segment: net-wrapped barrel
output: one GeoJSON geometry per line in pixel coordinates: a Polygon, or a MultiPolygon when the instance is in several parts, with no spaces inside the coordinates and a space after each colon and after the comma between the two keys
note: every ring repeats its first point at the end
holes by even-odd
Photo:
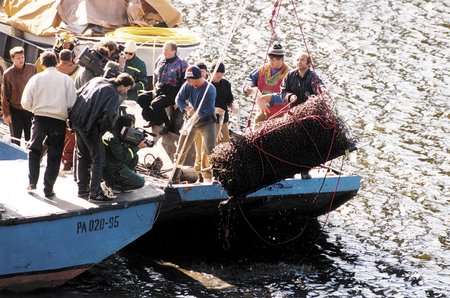
{"type": "Polygon", "coordinates": [[[345,154],[346,150],[354,151],[356,143],[350,135],[349,129],[338,115],[330,109],[324,100],[316,97],[312,97],[304,103],[293,108],[281,117],[270,119],[259,124],[256,129],[240,137],[232,138],[230,142],[217,145],[211,156],[214,177],[218,179],[231,197],[242,197],[263,187],[292,176],[298,173],[306,172],[313,167],[345,154]]]}

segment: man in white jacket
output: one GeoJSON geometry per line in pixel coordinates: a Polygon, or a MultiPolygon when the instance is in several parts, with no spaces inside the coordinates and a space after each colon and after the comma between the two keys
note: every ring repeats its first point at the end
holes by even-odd
{"type": "Polygon", "coordinates": [[[56,69],[57,61],[56,55],[51,51],[46,51],[41,54],[40,59],[41,64],[44,68],[44,71],[37,74],[30,79],[26,85],[22,95],[21,106],[34,114],[31,131],[31,139],[27,147],[29,151],[28,161],[29,163],[29,181],[28,190],[34,190],[38,181],[40,169],[40,159],[44,143],[48,147],[47,156],[47,165],[44,177],[44,191],[45,197],[50,198],[54,196],[53,187],[58,175],[62,152],[63,151],[66,128],[66,121],[68,117],[68,113],[76,101],[76,90],[73,80],[67,75],[60,72],[56,69]]]}

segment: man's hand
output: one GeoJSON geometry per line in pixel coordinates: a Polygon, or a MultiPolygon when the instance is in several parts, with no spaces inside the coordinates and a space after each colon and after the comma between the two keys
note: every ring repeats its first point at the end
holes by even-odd
{"type": "Polygon", "coordinates": [[[9,116],[3,116],[3,119],[6,125],[9,125],[7,126],[11,125],[12,121],[11,119],[11,115],[7,115],[9,116]]]}
{"type": "Polygon", "coordinates": [[[267,114],[269,113],[269,109],[266,102],[262,100],[260,99],[262,98],[258,98],[256,101],[256,105],[257,104],[259,108],[262,113],[267,114]]]}
{"type": "Polygon", "coordinates": [[[141,149],[146,148],[148,147],[146,143],[145,144],[146,140],[145,139],[143,140],[138,144],[138,148],[141,149]]]}
{"type": "Polygon", "coordinates": [[[296,101],[297,101],[297,96],[295,95],[291,95],[289,99],[289,102],[292,103],[296,101]]]}
{"type": "Polygon", "coordinates": [[[230,107],[229,105],[230,110],[233,114],[238,115],[239,113],[239,105],[233,102],[231,105],[230,107]]]}
{"type": "Polygon", "coordinates": [[[191,106],[187,106],[185,109],[186,112],[189,117],[191,117],[195,112],[195,111],[191,106]]]}
{"type": "Polygon", "coordinates": [[[216,107],[215,110],[215,114],[222,115],[226,114],[225,113],[225,110],[219,107],[216,107]]]}
{"type": "Polygon", "coordinates": [[[324,95],[328,93],[328,89],[324,86],[320,86],[319,90],[319,94],[317,95],[324,95]]]}
{"type": "Polygon", "coordinates": [[[248,85],[247,84],[244,88],[244,92],[248,95],[251,95],[254,91],[254,87],[252,87],[248,85]]]}
{"type": "Polygon", "coordinates": [[[193,113],[187,121],[185,121],[181,129],[180,130],[180,134],[183,135],[187,135],[190,130],[192,130],[193,125],[200,119],[200,116],[194,112],[196,111],[192,109],[192,113],[193,113]]]}
{"type": "Polygon", "coordinates": [[[122,52],[119,56],[119,57],[118,61],[120,70],[122,70],[123,71],[125,67],[126,59],[125,55],[122,52]]]}

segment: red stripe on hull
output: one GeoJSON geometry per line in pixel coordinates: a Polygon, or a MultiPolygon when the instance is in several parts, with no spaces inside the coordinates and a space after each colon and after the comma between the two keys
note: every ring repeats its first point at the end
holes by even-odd
{"type": "Polygon", "coordinates": [[[72,279],[90,268],[90,266],[81,268],[70,269],[59,271],[38,273],[34,272],[33,273],[16,276],[8,277],[0,277],[0,290],[8,290],[16,292],[22,292],[31,291],[35,289],[42,288],[58,287],[69,280],[72,279]]]}

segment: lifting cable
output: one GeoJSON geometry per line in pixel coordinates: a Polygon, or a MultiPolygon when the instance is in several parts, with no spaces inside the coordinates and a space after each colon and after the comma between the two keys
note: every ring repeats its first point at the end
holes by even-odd
{"type": "MultiPolygon", "coordinates": [[[[291,165],[305,168],[305,166],[291,163],[276,156],[268,152],[263,149],[262,137],[268,132],[264,128],[268,125],[264,123],[264,127],[260,130],[264,132],[257,136],[252,140],[252,144],[262,153],[262,156],[269,157],[291,165]],[[258,138],[260,142],[258,146],[258,138]]],[[[275,31],[281,5],[281,1],[276,0],[272,12],[272,16],[269,22],[271,29],[271,36],[266,54],[263,65],[267,63],[268,54],[276,32],[275,31]]],[[[245,215],[239,203],[236,199],[240,212],[249,226],[262,241],[270,245],[282,245],[293,241],[302,235],[306,227],[306,223],[299,234],[285,241],[274,243],[268,241],[262,237],[245,215]]],[[[334,129],[330,147],[326,159],[328,161],[336,134],[337,126],[337,120],[332,117],[333,121],[333,125],[329,125],[319,116],[308,116],[301,119],[294,119],[291,121],[301,121],[308,118],[312,118],[319,122],[323,129],[334,129]]],[[[303,29],[298,16],[294,0],[290,0],[294,8],[294,12],[307,53],[311,59],[311,69],[316,77],[317,75],[314,68],[313,60],[308,47],[303,29]]],[[[329,218],[329,213],[332,208],[336,194],[338,189],[345,157],[343,157],[342,162],[334,192],[332,196],[326,218],[323,225],[324,227],[329,218]]],[[[317,81],[315,81],[319,99],[324,101],[329,112],[331,111],[330,107],[327,105],[324,93],[317,81]]],[[[269,119],[279,116],[285,113],[289,113],[291,103],[288,104],[272,115],[269,119]]],[[[253,103],[251,111],[247,121],[247,125],[246,129],[250,129],[251,119],[255,106],[258,92],[255,92],[253,99],[253,103]]],[[[327,171],[322,179],[322,183],[319,190],[316,194],[315,201],[320,193],[325,183],[327,176],[327,171]]],[[[269,131],[270,131],[281,128],[279,127],[272,127],[269,131]]],[[[308,135],[313,143],[312,137],[308,132],[308,135]]],[[[319,152],[316,145],[315,146],[318,154],[319,152]]],[[[288,124],[282,124],[283,126],[288,124]]]]}
{"type": "MultiPolygon", "coordinates": [[[[276,27],[278,23],[278,19],[281,6],[281,1],[283,0],[276,0],[273,7],[270,20],[269,19],[269,23],[271,30],[271,34],[268,45],[266,51],[265,57],[263,62],[263,66],[265,66],[268,61],[267,62],[269,52],[273,42],[274,38],[275,35],[276,37],[276,27]]],[[[255,110],[256,100],[257,99],[259,90],[257,88],[252,97],[252,107],[250,111],[249,115],[247,119],[247,125],[245,129],[244,128],[244,133],[248,128],[251,132],[251,120],[254,110],[255,110]]]]}
{"type": "MultiPolygon", "coordinates": [[[[237,13],[229,32],[225,43],[222,48],[221,53],[217,61],[216,66],[207,83],[211,83],[213,77],[217,71],[220,63],[222,62],[228,47],[238,26],[240,20],[242,20],[242,16],[244,12],[247,5],[247,0],[241,0],[239,7],[238,13],[237,13]]],[[[181,145],[180,143],[182,138],[182,132],[180,135],[178,142],[178,146],[181,146],[181,150],[177,150],[176,156],[173,165],[172,173],[174,173],[178,165],[179,165],[180,157],[186,148],[187,144],[187,137],[185,137],[181,145]]],[[[189,121],[185,122],[186,127],[182,128],[186,136],[188,136],[191,132],[195,123],[191,123],[189,121]]],[[[208,84],[206,89],[198,106],[195,112],[197,115],[202,106],[208,90],[211,84],[208,84]]]]}

